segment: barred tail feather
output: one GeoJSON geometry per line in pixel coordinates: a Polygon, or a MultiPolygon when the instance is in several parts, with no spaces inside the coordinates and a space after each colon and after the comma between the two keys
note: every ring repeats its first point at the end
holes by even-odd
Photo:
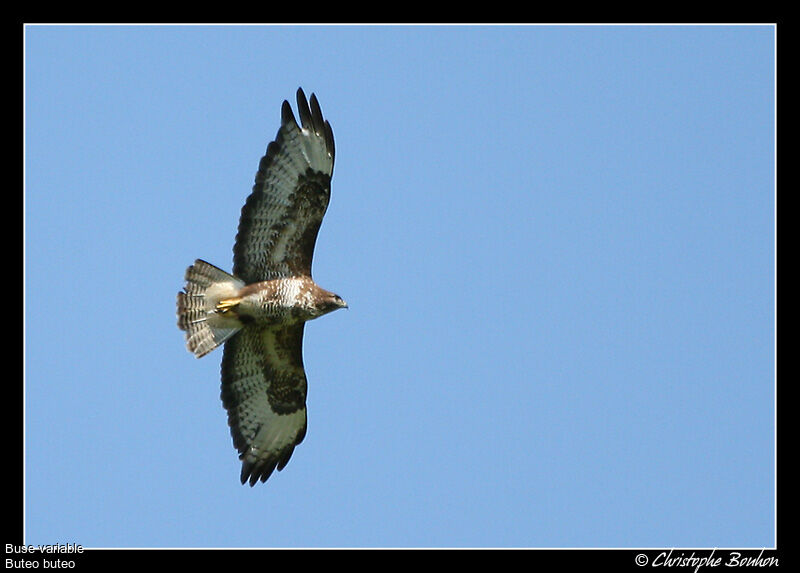
{"type": "Polygon", "coordinates": [[[177,305],[178,327],[186,332],[186,348],[199,358],[210,352],[235,334],[243,326],[234,313],[217,312],[220,301],[235,298],[239,290],[246,285],[243,281],[202,260],[198,259],[185,273],[186,283],[182,292],[177,294],[177,305]]]}

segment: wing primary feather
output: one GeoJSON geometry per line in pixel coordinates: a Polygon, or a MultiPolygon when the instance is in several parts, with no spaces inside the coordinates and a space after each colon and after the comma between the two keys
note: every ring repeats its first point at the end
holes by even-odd
{"type": "Polygon", "coordinates": [[[266,171],[269,165],[280,152],[281,150],[281,144],[277,140],[273,140],[268,144],[264,158],[265,164],[259,166],[259,170],[266,171]]]}
{"type": "MultiPolygon", "coordinates": [[[[279,472],[286,466],[290,459],[294,450],[294,448],[292,445],[279,461],[276,468],[279,472]]],[[[299,444],[299,441],[295,442],[299,444]]]]}
{"type": "MultiPolygon", "coordinates": [[[[263,483],[264,482],[268,479],[275,469],[275,465],[270,465],[262,471],[262,473],[260,477],[260,481],[263,483]]],[[[250,485],[255,485],[254,483],[250,485]]]]}
{"type": "Polygon", "coordinates": [[[252,488],[260,479],[262,483],[266,481],[274,471],[276,466],[276,462],[272,457],[259,464],[257,471],[253,472],[250,478],[249,483],[252,488]]]}
{"type": "Polygon", "coordinates": [[[297,123],[294,115],[290,105],[288,101],[284,100],[281,110],[281,117],[282,125],[286,125],[293,124],[297,127],[297,123]]]}
{"type": "Polygon", "coordinates": [[[324,128],[326,148],[327,148],[331,156],[331,160],[335,160],[335,147],[333,133],[330,123],[326,120],[324,124],[324,128]]]}
{"type": "Polygon", "coordinates": [[[265,482],[275,470],[277,462],[274,458],[269,457],[264,459],[253,462],[247,460],[243,461],[242,470],[240,476],[240,480],[242,484],[249,483],[252,488],[258,481],[265,482]]]}
{"type": "Polygon", "coordinates": [[[313,122],[311,112],[309,108],[307,100],[302,88],[298,88],[297,95],[297,104],[301,122],[303,128],[309,129],[313,129],[313,122]]]}
{"type": "Polygon", "coordinates": [[[312,93],[310,99],[310,108],[314,132],[318,135],[324,135],[324,122],[320,106],[314,93],[312,93]]]}
{"type": "Polygon", "coordinates": [[[250,475],[250,472],[253,465],[251,462],[243,461],[242,466],[240,477],[241,484],[245,484],[247,482],[250,475]]]}

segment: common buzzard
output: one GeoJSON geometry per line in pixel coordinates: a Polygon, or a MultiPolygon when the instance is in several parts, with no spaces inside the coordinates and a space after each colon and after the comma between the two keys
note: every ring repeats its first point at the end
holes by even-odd
{"type": "Polygon", "coordinates": [[[184,290],[177,295],[178,327],[185,331],[187,349],[199,358],[225,342],[221,367],[221,396],[234,442],[242,461],[241,482],[253,485],[259,480],[265,482],[275,469],[282,470],[305,435],[307,382],[302,359],[302,342],[305,322],[348,305],[337,295],[318,286],[311,278],[312,258],[317,235],[330,198],[330,185],[334,162],[334,140],[330,124],[324,119],[315,94],[307,100],[301,88],[297,92],[298,124],[287,100],[281,108],[281,126],[260,162],[253,189],[243,206],[234,247],[233,275],[199,259],[186,270],[184,290]]]}

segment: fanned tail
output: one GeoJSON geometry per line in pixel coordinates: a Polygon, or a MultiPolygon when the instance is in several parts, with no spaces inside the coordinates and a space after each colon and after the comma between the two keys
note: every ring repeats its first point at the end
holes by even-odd
{"type": "Polygon", "coordinates": [[[185,273],[186,283],[182,292],[177,294],[177,305],[178,327],[186,332],[186,348],[199,358],[207,354],[227,340],[242,328],[242,324],[236,316],[235,311],[239,290],[246,285],[243,281],[202,260],[198,259],[185,273]]]}

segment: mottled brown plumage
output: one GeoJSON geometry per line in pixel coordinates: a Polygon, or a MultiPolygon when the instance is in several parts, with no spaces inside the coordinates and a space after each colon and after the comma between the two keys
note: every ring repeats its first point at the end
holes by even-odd
{"type": "Polygon", "coordinates": [[[187,348],[199,358],[225,342],[221,369],[222,383],[221,396],[235,445],[242,461],[241,481],[254,485],[258,480],[265,481],[275,469],[281,470],[306,434],[306,405],[307,382],[302,360],[302,342],[305,322],[347,305],[339,296],[316,285],[310,275],[315,242],[330,198],[330,185],[335,155],[332,131],[313,93],[308,103],[301,89],[297,90],[298,124],[287,101],[282,104],[280,129],[261,160],[253,189],[242,209],[234,250],[233,276],[200,259],[186,270],[186,284],[177,297],[178,327],[185,331],[187,348]]]}

